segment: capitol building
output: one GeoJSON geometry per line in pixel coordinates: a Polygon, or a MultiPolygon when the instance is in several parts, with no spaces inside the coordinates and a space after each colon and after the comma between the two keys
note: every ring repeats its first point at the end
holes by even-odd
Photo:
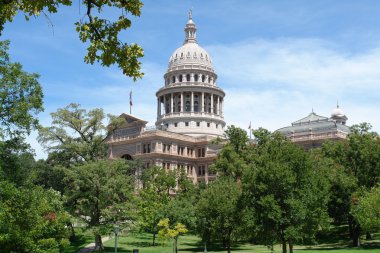
{"type": "Polygon", "coordinates": [[[197,42],[196,33],[197,29],[190,11],[188,21],[185,27],[185,39],[183,44],[170,56],[168,68],[164,76],[164,85],[156,92],[157,106],[157,120],[154,128],[146,128],[147,122],[143,120],[128,114],[123,114],[119,116],[125,118],[125,124],[115,131],[108,140],[110,158],[121,157],[127,159],[139,159],[143,161],[146,167],[153,166],[159,166],[166,170],[184,170],[189,178],[195,183],[200,182],[208,182],[215,179],[216,175],[210,172],[208,168],[214,161],[221,146],[211,141],[217,137],[222,137],[225,129],[223,110],[225,93],[217,84],[217,75],[214,70],[211,57],[197,42]]]}
{"type": "MultiPolygon", "coordinates": [[[[115,131],[107,140],[109,147],[109,158],[138,159],[144,161],[145,167],[158,166],[166,170],[185,171],[189,179],[196,183],[202,182],[207,183],[215,179],[216,175],[209,171],[209,167],[216,158],[221,145],[213,142],[215,138],[222,137],[225,130],[224,112],[223,112],[225,93],[217,84],[217,75],[213,67],[212,57],[197,42],[197,29],[190,11],[188,20],[185,26],[185,39],[182,46],[175,50],[169,59],[168,67],[164,77],[163,86],[156,92],[157,108],[157,120],[154,128],[147,127],[147,121],[125,113],[119,116],[125,119],[125,123],[115,131]]],[[[314,111],[306,117],[294,122],[289,126],[277,130],[307,149],[319,146],[325,139],[338,140],[345,139],[350,130],[346,125],[347,117],[337,105],[330,118],[317,115],[314,111]]]]}

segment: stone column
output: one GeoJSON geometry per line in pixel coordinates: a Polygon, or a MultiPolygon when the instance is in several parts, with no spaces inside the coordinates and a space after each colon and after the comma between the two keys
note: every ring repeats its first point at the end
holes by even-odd
{"type": "Polygon", "coordinates": [[[205,110],[204,105],[204,92],[202,92],[201,105],[201,111],[203,114],[205,110]]]}
{"type": "Polygon", "coordinates": [[[214,102],[213,98],[213,94],[211,92],[211,112],[213,115],[214,111],[214,106],[213,102],[214,102]]]}
{"type": "Polygon", "coordinates": [[[164,111],[164,114],[168,113],[166,111],[166,95],[163,95],[164,111]]]}
{"type": "Polygon", "coordinates": [[[160,97],[158,97],[157,100],[157,119],[161,118],[160,117],[160,97]]]}
{"type": "Polygon", "coordinates": [[[194,82],[194,73],[191,73],[190,76],[190,82],[194,82]]]}
{"type": "Polygon", "coordinates": [[[174,113],[174,103],[173,99],[174,101],[173,93],[171,93],[171,97],[170,112],[173,113],[174,113]]]}
{"type": "Polygon", "coordinates": [[[185,93],[181,92],[181,105],[180,112],[183,112],[184,104],[184,94],[185,93]]]}
{"type": "Polygon", "coordinates": [[[178,83],[179,81],[179,76],[177,75],[175,75],[175,82],[178,83]]]}
{"type": "Polygon", "coordinates": [[[223,116],[223,103],[224,99],[222,98],[220,102],[221,103],[220,108],[220,115],[223,116]]]}
{"type": "Polygon", "coordinates": [[[205,83],[208,83],[209,77],[209,75],[206,75],[205,83]]]}
{"type": "Polygon", "coordinates": [[[220,115],[220,98],[221,97],[217,96],[217,115],[220,115]]]}
{"type": "Polygon", "coordinates": [[[204,177],[205,179],[205,183],[208,184],[208,174],[209,176],[208,169],[208,165],[206,164],[204,168],[205,169],[205,173],[204,177]]]}
{"type": "Polygon", "coordinates": [[[190,107],[190,112],[194,112],[194,93],[192,90],[191,94],[191,98],[190,105],[191,109],[190,107]]]}

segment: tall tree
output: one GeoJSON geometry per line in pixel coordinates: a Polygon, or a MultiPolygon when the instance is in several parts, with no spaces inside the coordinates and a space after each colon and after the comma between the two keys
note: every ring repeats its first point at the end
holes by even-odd
{"type": "Polygon", "coordinates": [[[201,192],[200,198],[196,207],[196,213],[199,221],[206,221],[204,222],[199,222],[199,230],[205,238],[202,239],[214,241],[221,240],[224,248],[230,253],[231,251],[232,242],[237,238],[238,232],[241,225],[239,221],[241,220],[240,212],[241,208],[238,204],[242,193],[240,185],[232,179],[228,177],[222,177],[210,183],[205,190],[201,192]],[[208,233],[202,233],[206,229],[208,233]]]}
{"type": "Polygon", "coordinates": [[[144,183],[143,189],[139,190],[139,214],[140,224],[143,230],[153,234],[152,243],[155,247],[155,242],[158,229],[157,225],[160,219],[164,218],[164,211],[168,204],[170,200],[170,190],[175,188],[176,184],[176,174],[172,171],[166,171],[161,168],[157,167],[151,167],[143,171],[141,179],[144,183]]]}
{"type": "Polygon", "coordinates": [[[96,249],[103,249],[101,234],[110,230],[110,226],[116,222],[133,221],[135,217],[132,211],[134,204],[134,196],[133,196],[135,184],[134,179],[134,174],[127,160],[99,160],[70,168],[66,170],[66,193],[68,200],[68,206],[71,210],[71,213],[84,221],[89,227],[93,229],[95,237],[96,249]]]}
{"type": "Polygon", "coordinates": [[[9,46],[9,41],[0,41],[0,127],[0,138],[20,138],[21,135],[27,134],[38,125],[37,114],[43,110],[42,103],[43,94],[42,89],[38,81],[38,74],[31,74],[22,70],[22,65],[19,63],[15,63],[11,62],[8,52],[9,46]]]}
{"type": "Polygon", "coordinates": [[[283,253],[287,252],[287,242],[291,253],[293,250],[293,244],[301,240],[314,237],[316,232],[320,226],[326,224],[328,220],[327,210],[328,194],[328,182],[320,172],[319,169],[314,167],[308,154],[285,137],[279,133],[271,133],[263,129],[253,131],[258,143],[254,148],[256,154],[251,168],[243,178],[244,194],[245,203],[247,204],[248,214],[255,220],[250,224],[254,224],[253,230],[256,231],[256,239],[270,245],[278,241],[282,242],[282,249],[283,253]],[[252,210],[251,214],[248,210],[252,210]]]}
{"type": "Polygon", "coordinates": [[[353,243],[354,246],[360,246],[360,238],[361,228],[359,223],[350,213],[352,205],[356,203],[357,196],[364,190],[365,191],[375,186],[379,183],[380,167],[380,140],[377,133],[371,131],[371,125],[367,123],[360,123],[362,124],[351,126],[351,131],[346,142],[325,143],[322,147],[322,151],[325,156],[335,161],[339,165],[343,167],[345,173],[355,178],[356,183],[350,194],[346,194],[346,198],[343,200],[346,208],[342,210],[348,218],[348,222],[353,243]]]}
{"type": "MultiPolygon", "coordinates": [[[[113,0],[85,0],[80,2],[84,7],[86,11],[85,16],[75,23],[80,40],[84,43],[89,42],[84,62],[92,64],[96,61],[100,62],[104,66],[109,66],[115,64],[122,70],[125,75],[131,77],[135,80],[142,77],[140,58],[144,55],[143,49],[135,43],[128,44],[120,40],[119,33],[131,27],[132,22],[128,15],[137,16],[141,15],[142,2],[138,0],[125,0],[121,1],[113,0]],[[101,16],[107,16],[103,13],[107,10],[114,14],[117,18],[110,20],[101,16]]],[[[12,21],[18,12],[22,12],[27,19],[32,16],[38,16],[42,13],[56,13],[63,6],[73,6],[73,0],[36,0],[32,1],[28,0],[4,0],[0,6],[0,36],[6,22],[12,21]]]]}
{"type": "Polygon", "coordinates": [[[107,147],[104,141],[110,132],[118,126],[122,122],[120,118],[108,115],[111,123],[107,127],[104,123],[106,116],[102,109],[94,109],[87,111],[81,108],[79,104],[70,104],[64,108],[58,109],[57,112],[51,114],[52,118],[52,126],[48,127],[40,127],[38,139],[50,153],[48,159],[50,163],[68,166],[73,163],[89,162],[107,157],[107,147]]]}

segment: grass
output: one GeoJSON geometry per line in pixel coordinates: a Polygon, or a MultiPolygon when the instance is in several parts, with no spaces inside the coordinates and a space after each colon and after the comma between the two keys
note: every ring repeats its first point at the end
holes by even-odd
{"type": "Polygon", "coordinates": [[[86,230],[80,228],[76,228],[75,230],[76,236],[71,243],[72,244],[61,253],[77,253],[78,251],[94,241],[94,236],[91,230],[86,230]]]}
{"type": "MultiPolygon", "coordinates": [[[[363,241],[364,243],[362,247],[358,248],[354,248],[350,247],[350,240],[334,240],[335,238],[326,237],[323,243],[313,246],[305,246],[294,245],[294,253],[380,253],[380,234],[375,239],[370,241],[363,241]]],[[[172,242],[165,243],[158,240],[158,246],[154,247],[151,246],[152,240],[152,236],[149,234],[131,234],[127,236],[120,236],[118,239],[118,253],[132,253],[132,249],[139,249],[139,253],[172,253],[172,242]]],[[[178,243],[179,248],[179,252],[184,253],[203,252],[203,246],[199,237],[192,235],[181,236],[178,243]]],[[[265,246],[243,243],[239,244],[235,244],[231,251],[235,253],[249,253],[253,252],[258,253],[268,253],[272,252],[265,246]]],[[[104,243],[106,253],[114,253],[114,238],[111,238],[110,240],[104,243]]],[[[225,252],[227,251],[217,247],[208,247],[208,252],[217,253],[225,252]]],[[[279,244],[274,247],[274,253],[282,253],[281,248],[279,244]]]]}

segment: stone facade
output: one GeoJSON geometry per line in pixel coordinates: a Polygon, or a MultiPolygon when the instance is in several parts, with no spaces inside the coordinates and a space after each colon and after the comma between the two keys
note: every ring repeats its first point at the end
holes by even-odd
{"type": "Polygon", "coordinates": [[[347,117],[339,107],[337,104],[337,108],[333,110],[330,118],[318,115],[312,111],[309,115],[303,118],[292,123],[293,125],[275,130],[282,133],[289,138],[294,142],[302,146],[307,149],[315,148],[321,146],[324,141],[329,140],[345,140],[350,131],[348,126],[346,125],[347,117]]]}
{"type": "Polygon", "coordinates": [[[213,144],[212,140],[223,135],[225,126],[223,111],[225,92],[216,85],[217,75],[213,68],[211,56],[197,43],[196,36],[197,29],[190,12],[188,21],[185,27],[185,40],[182,46],[175,51],[170,58],[167,71],[164,75],[164,86],[157,91],[157,120],[153,128],[146,127],[147,122],[128,114],[119,115],[125,119],[125,124],[115,131],[108,140],[110,158],[141,159],[147,167],[155,165],[167,170],[176,170],[183,169],[194,183],[201,182],[207,183],[217,176],[209,171],[209,167],[216,158],[220,145],[213,144]]]}

